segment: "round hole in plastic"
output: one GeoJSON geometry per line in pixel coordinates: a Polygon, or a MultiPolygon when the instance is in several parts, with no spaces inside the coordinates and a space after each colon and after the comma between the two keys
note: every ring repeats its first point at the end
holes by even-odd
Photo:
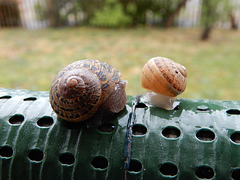
{"type": "Polygon", "coordinates": [[[233,170],[232,174],[232,178],[235,180],[239,180],[240,178],[240,168],[237,168],[233,170]]]}
{"type": "Polygon", "coordinates": [[[8,146],[4,146],[0,147],[0,156],[5,158],[9,158],[12,157],[13,153],[13,151],[12,147],[8,146]]]}
{"type": "Polygon", "coordinates": [[[20,114],[16,114],[14,115],[9,119],[9,123],[13,125],[20,125],[24,120],[24,116],[20,114]]]}
{"type": "Polygon", "coordinates": [[[38,99],[35,97],[29,97],[22,100],[25,101],[34,101],[38,99]]]}
{"type": "Polygon", "coordinates": [[[170,162],[165,162],[167,163],[164,163],[160,166],[159,171],[165,176],[176,176],[178,172],[178,169],[176,165],[170,162]]]}
{"type": "Polygon", "coordinates": [[[212,168],[207,166],[201,166],[197,167],[197,168],[195,172],[196,176],[201,179],[212,179],[214,176],[214,172],[212,168]]]}
{"type": "Polygon", "coordinates": [[[91,163],[94,168],[101,169],[106,169],[108,166],[108,162],[107,158],[106,158],[102,156],[97,156],[95,157],[94,157],[91,163]]]}
{"type": "Polygon", "coordinates": [[[142,103],[138,103],[136,106],[136,108],[147,108],[146,104],[142,103]]]}
{"type": "Polygon", "coordinates": [[[53,123],[54,122],[52,117],[48,116],[43,116],[45,117],[41,117],[37,122],[37,125],[40,127],[50,127],[53,123]]]}
{"type": "Polygon", "coordinates": [[[133,135],[138,136],[145,135],[147,133],[147,129],[144,125],[140,124],[134,124],[132,128],[133,135]]]}
{"type": "Polygon", "coordinates": [[[133,159],[131,159],[130,162],[128,171],[131,172],[137,173],[141,171],[142,169],[142,164],[139,160],[133,159]]]}
{"type": "Polygon", "coordinates": [[[235,143],[240,144],[240,132],[234,132],[230,137],[231,140],[235,143]]]}
{"type": "Polygon", "coordinates": [[[61,164],[66,165],[70,165],[74,164],[75,160],[75,158],[73,154],[68,152],[64,153],[62,153],[59,157],[59,162],[60,160],[61,164]]]}
{"type": "Polygon", "coordinates": [[[114,131],[115,127],[115,125],[111,123],[105,123],[107,124],[103,124],[97,128],[100,132],[106,133],[110,133],[114,131]]]}
{"type": "Polygon", "coordinates": [[[196,133],[196,137],[201,141],[209,142],[214,140],[215,138],[216,137],[214,132],[208,129],[201,129],[196,133]]]}
{"type": "Polygon", "coordinates": [[[210,110],[207,106],[203,105],[199,105],[201,106],[198,106],[196,110],[199,112],[209,112],[210,110]]]}
{"type": "Polygon", "coordinates": [[[234,115],[240,115],[240,110],[236,109],[230,109],[226,111],[227,114],[234,115]]]}
{"type": "Polygon", "coordinates": [[[167,138],[171,139],[175,139],[179,137],[180,137],[181,133],[179,129],[178,128],[169,126],[169,127],[164,128],[162,132],[162,135],[167,138]]]}
{"type": "Polygon", "coordinates": [[[8,99],[13,98],[9,95],[4,95],[6,96],[1,96],[0,99],[8,99]]]}
{"type": "Polygon", "coordinates": [[[38,149],[32,149],[28,154],[28,158],[32,161],[39,162],[43,160],[44,155],[42,151],[38,149]]]}
{"type": "Polygon", "coordinates": [[[176,105],[173,110],[178,110],[182,107],[180,105],[176,105]]]}

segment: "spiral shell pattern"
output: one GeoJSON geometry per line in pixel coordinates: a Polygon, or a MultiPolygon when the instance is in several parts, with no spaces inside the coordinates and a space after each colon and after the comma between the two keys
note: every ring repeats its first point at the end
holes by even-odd
{"type": "Polygon", "coordinates": [[[80,60],[68,65],[60,71],[54,79],[51,86],[49,94],[50,102],[51,106],[58,116],[65,120],[74,122],[78,122],[83,121],[91,117],[97,111],[99,107],[102,103],[115,89],[116,84],[120,81],[120,74],[115,68],[108,64],[101,61],[95,60],[80,60]]]}

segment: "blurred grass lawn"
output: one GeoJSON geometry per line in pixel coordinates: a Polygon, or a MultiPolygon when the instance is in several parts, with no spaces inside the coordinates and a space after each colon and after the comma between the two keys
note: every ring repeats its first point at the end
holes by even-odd
{"type": "Polygon", "coordinates": [[[144,28],[134,29],[102,29],[82,27],[78,28],[46,29],[42,30],[30,31],[22,29],[1,29],[0,34],[0,87],[9,88],[21,88],[33,90],[48,90],[52,80],[59,70],[71,62],[82,59],[98,59],[106,62],[117,68],[122,74],[122,79],[128,80],[128,85],[126,90],[128,95],[134,95],[141,94],[145,92],[140,85],[140,80],[141,70],[144,64],[151,58],[157,56],[162,56],[167,57],[187,67],[188,71],[188,84],[185,92],[180,97],[196,99],[201,98],[224,100],[240,100],[240,73],[239,69],[240,65],[240,31],[222,30],[214,30],[211,39],[206,42],[199,41],[201,29],[167,29],[169,30],[144,28]]]}

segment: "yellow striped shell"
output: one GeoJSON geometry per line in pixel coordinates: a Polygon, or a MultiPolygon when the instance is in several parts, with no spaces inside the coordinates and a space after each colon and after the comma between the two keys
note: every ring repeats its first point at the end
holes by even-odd
{"type": "Polygon", "coordinates": [[[150,91],[160,94],[172,97],[174,97],[180,94],[186,89],[187,79],[187,71],[185,67],[167,58],[163,57],[155,57],[151,59],[144,65],[141,78],[141,83],[142,87],[150,91]]]}

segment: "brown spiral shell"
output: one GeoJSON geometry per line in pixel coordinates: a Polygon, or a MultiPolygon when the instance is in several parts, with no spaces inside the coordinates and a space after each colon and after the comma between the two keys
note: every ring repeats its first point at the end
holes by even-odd
{"type": "MultiPolygon", "coordinates": [[[[57,75],[54,79],[51,86],[49,94],[51,106],[58,116],[65,120],[73,122],[78,122],[83,121],[93,116],[106,99],[118,89],[121,89],[122,94],[124,97],[125,93],[124,89],[126,84],[120,79],[120,74],[115,68],[108,64],[98,60],[90,60],[83,60],[77,61],[63,68],[57,75]],[[122,83],[124,85],[118,85],[122,83]]],[[[120,111],[124,108],[126,101],[122,100],[120,105],[119,103],[114,110],[114,113],[120,111]]],[[[108,104],[118,104],[114,102],[108,104]]]]}
{"type": "Polygon", "coordinates": [[[142,87],[150,91],[172,97],[174,97],[180,94],[186,89],[187,79],[187,71],[185,67],[167,58],[163,57],[155,57],[151,59],[144,65],[142,73],[141,80],[142,87]]]}

